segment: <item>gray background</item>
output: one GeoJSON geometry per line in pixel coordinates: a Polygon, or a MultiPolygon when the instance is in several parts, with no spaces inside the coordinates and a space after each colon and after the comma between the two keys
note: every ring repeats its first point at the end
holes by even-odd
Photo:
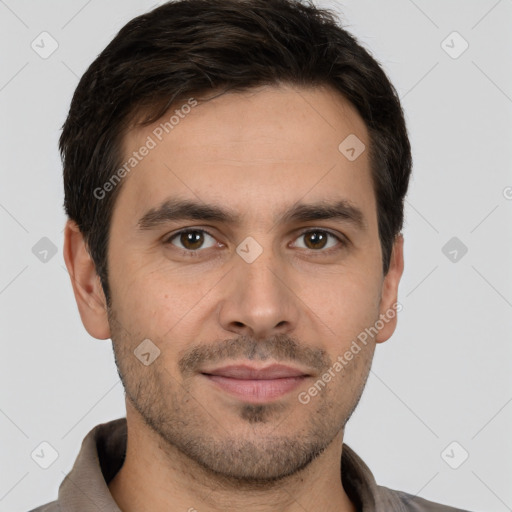
{"type": "MultiPolygon", "coordinates": [[[[342,12],[345,27],[355,34],[383,65],[402,97],[414,152],[414,172],[406,207],[405,270],[398,295],[403,306],[395,336],[377,348],[373,369],[360,405],[347,426],[345,441],[367,462],[380,484],[474,511],[512,511],[512,399],[510,334],[512,325],[512,199],[512,74],[511,70],[512,0],[450,1],[403,0],[369,1],[321,2],[342,12]],[[470,47],[455,59],[464,44],[452,32],[457,30],[470,47]],[[455,470],[447,464],[459,465],[466,450],[470,457],[455,470]],[[442,250],[451,237],[458,237],[454,245],[442,250]],[[463,256],[461,243],[469,250],[463,256]]],[[[0,69],[0,173],[0,262],[1,365],[0,410],[0,510],[23,511],[55,499],[60,482],[71,468],[83,438],[92,426],[124,415],[124,398],[111,353],[111,342],[92,339],[81,325],[62,255],[64,217],[61,172],[57,141],[78,78],[126,21],[156,5],[152,0],[56,1],[0,0],[0,35],[2,62],[0,69]],[[59,453],[49,469],[42,469],[30,455],[45,440],[59,453]],[[56,51],[44,60],[30,45],[45,30],[59,43],[56,51]],[[46,236],[58,250],[43,257],[38,241],[46,236]]]]}

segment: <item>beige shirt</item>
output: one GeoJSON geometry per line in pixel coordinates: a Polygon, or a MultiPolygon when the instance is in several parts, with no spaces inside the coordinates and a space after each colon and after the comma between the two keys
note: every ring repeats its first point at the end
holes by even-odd
{"type": "MultiPolygon", "coordinates": [[[[110,422],[98,425],[87,434],[83,441],[81,449],[73,467],[60,485],[57,500],[37,508],[30,512],[121,512],[111,495],[107,485],[123,465],[126,447],[127,431],[126,418],[121,418],[110,422]]],[[[357,454],[348,445],[343,444],[341,463],[341,479],[343,487],[359,512],[468,512],[428,501],[412,495],[377,485],[371,471],[357,454]]]]}

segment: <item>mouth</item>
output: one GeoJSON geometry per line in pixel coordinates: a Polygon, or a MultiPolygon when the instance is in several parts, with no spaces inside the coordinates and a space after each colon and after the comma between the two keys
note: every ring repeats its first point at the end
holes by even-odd
{"type": "Polygon", "coordinates": [[[233,365],[204,371],[200,373],[220,390],[246,402],[259,403],[275,400],[286,395],[295,389],[311,375],[301,369],[279,364],[273,364],[266,367],[259,368],[252,365],[233,365]]]}

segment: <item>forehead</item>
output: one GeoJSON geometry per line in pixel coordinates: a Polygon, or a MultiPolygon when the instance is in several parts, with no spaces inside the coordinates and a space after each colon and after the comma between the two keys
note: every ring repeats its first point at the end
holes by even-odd
{"type": "Polygon", "coordinates": [[[297,88],[281,86],[260,88],[244,92],[229,93],[195,105],[191,100],[177,104],[163,117],[151,125],[131,130],[124,138],[124,160],[137,158],[136,164],[126,175],[115,211],[129,209],[135,216],[173,196],[218,201],[249,215],[267,211],[275,217],[278,206],[302,199],[302,202],[344,198],[354,203],[366,203],[366,208],[375,208],[368,156],[369,138],[365,124],[354,107],[339,94],[328,88],[297,88]],[[356,159],[347,158],[347,144],[362,152],[356,159]]]}

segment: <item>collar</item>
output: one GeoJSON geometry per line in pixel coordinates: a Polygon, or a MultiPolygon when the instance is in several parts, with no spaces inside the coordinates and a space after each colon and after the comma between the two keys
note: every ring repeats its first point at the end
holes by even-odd
{"type": "MultiPolygon", "coordinates": [[[[127,434],[127,425],[126,418],[120,418],[109,422],[97,425],[85,437],[73,468],[67,475],[59,488],[58,502],[61,510],[68,512],[100,511],[105,512],[121,512],[109,491],[108,484],[122,466],[126,452],[127,434]]],[[[378,486],[372,473],[366,463],[344,442],[341,461],[341,481],[346,493],[353,502],[359,512],[375,512],[379,510],[393,510],[397,512],[406,511],[401,502],[394,493],[383,487],[378,486]]]]}

